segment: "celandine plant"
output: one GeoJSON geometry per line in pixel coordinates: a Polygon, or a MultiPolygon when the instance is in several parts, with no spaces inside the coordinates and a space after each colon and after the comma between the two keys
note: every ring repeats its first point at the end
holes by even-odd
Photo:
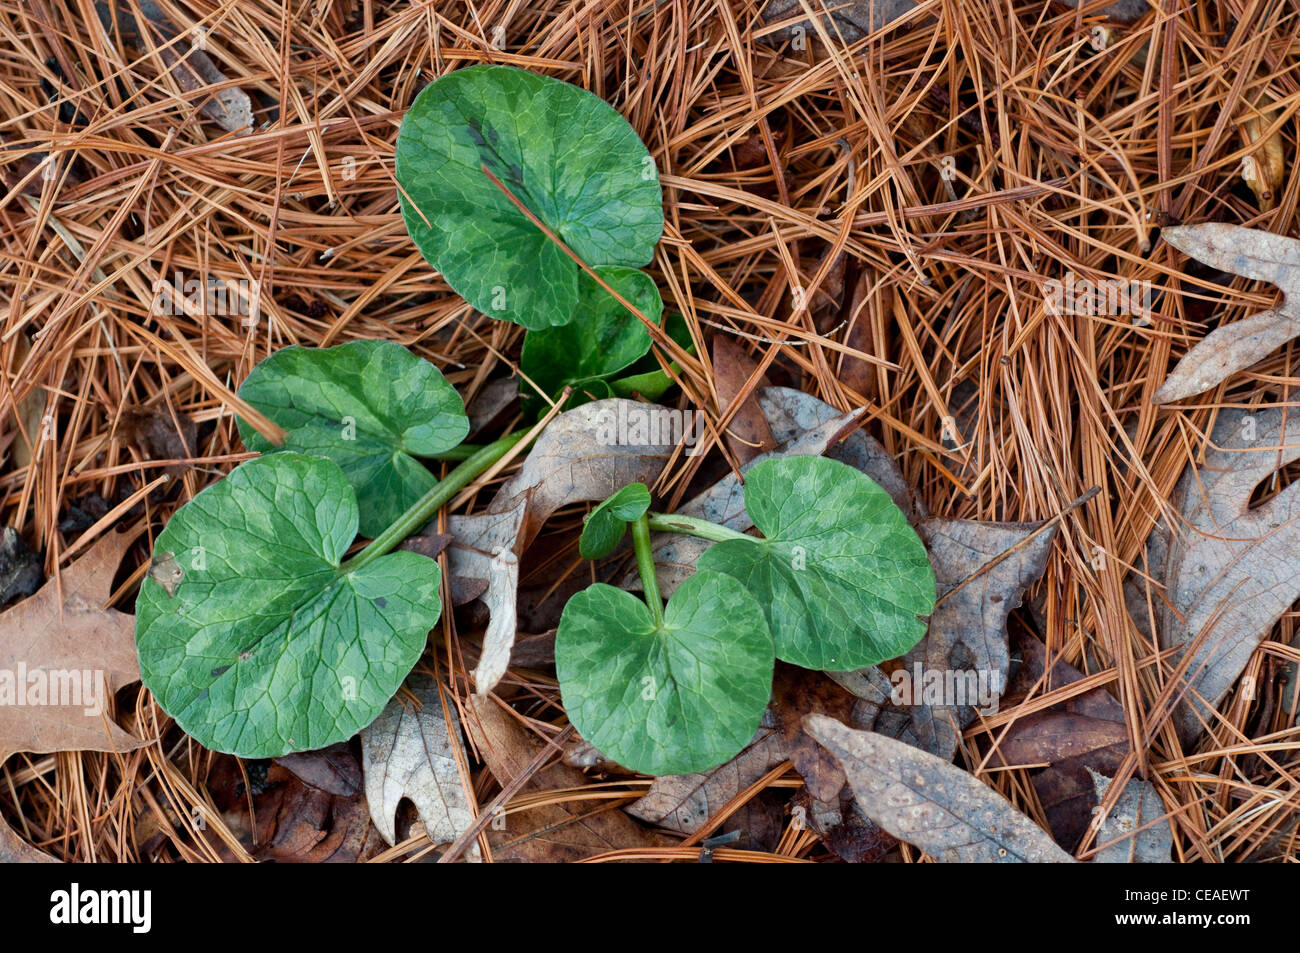
{"type": "MultiPolygon", "coordinates": [[[[179,509],[156,540],[154,560],[138,596],[136,632],[143,681],[180,726],[209,748],[249,757],[272,757],[343,741],[374,720],[414,666],[441,611],[439,569],[434,559],[393,549],[522,439],[512,435],[480,448],[461,445],[469,427],[461,400],[437,368],[392,342],[361,341],[325,349],[286,347],[258,365],[240,388],[240,397],[286,431],[281,445],[239,420],[246,446],[263,452],[179,509]],[[421,461],[461,461],[439,482],[421,461]],[[371,541],[349,559],[358,535],[371,541]]],[[[593,745],[630,768],[650,774],[693,772],[724,763],[750,741],[768,702],[775,658],[816,669],[849,670],[903,654],[922,637],[936,593],[924,546],[884,491],[855,469],[824,458],[790,457],[760,461],[747,474],[744,503],[761,538],[697,519],[651,512],[648,488],[632,483],[596,507],[584,527],[579,549],[586,559],[612,554],[630,528],[644,599],[607,584],[592,585],[566,603],[556,638],[556,665],[563,700],[573,724],[593,745]],[[649,539],[652,531],[693,535],[713,542],[691,576],[663,603],[649,539]]],[[[401,124],[396,161],[403,216],[414,242],[454,289],[483,313],[527,327],[521,362],[524,372],[552,397],[568,385],[592,397],[637,391],[653,398],[670,380],[646,355],[663,310],[658,290],[645,272],[664,224],[655,164],[629,124],[603,101],[571,85],[508,67],[482,66],[456,71],[425,87],[401,124]]],[[[681,323],[665,331],[682,342],[681,323]]]]}

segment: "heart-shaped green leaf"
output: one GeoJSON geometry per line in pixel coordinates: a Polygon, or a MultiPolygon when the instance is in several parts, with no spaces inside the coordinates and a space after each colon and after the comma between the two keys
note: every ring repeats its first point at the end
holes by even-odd
{"type": "MultiPolygon", "coordinates": [[[[630,366],[650,350],[651,338],[644,324],[584,272],[579,275],[580,299],[572,321],[563,326],[531,331],[526,335],[520,359],[521,371],[535,384],[553,398],[558,396],[566,385],[574,385],[575,395],[567,406],[571,408],[582,402],[583,385],[604,379],[630,366]]],[[[598,268],[601,277],[652,321],[659,322],[663,306],[657,287],[650,277],[637,269],[620,267],[598,268]]],[[[540,409],[541,399],[534,396],[526,410],[540,409]]]]}
{"type": "Polygon", "coordinates": [[[556,667],[565,709],[581,736],[605,754],[632,770],[651,775],[692,773],[722,764],[739,752],[754,736],[769,698],[774,665],[772,640],[758,603],[737,581],[718,573],[698,572],[677,589],[667,604],[662,625],[658,625],[646,605],[631,594],[599,582],[573,596],[565,606],[556,636],[556,667]]]}
{"type": "Polygon", "coordinates": [[[633,129],[619,113],[596,96],[573,85],[511,67],[479,65],[455,71],[425,86],[403,119],[396,146],[396,173],[404,221],[418,248],[458,294],[483,313],[534,329],[568,324],[580,302],[579,267],[510,201],[482,170],[485,166],[510,192],[590,267],[648,265],[663,228],[662,196],[655,164],[633,129]]]}
{"type": "Polygon", "coordinates": [[[651,503],[651,495],[645,484],[637,482],[627,485],[598,505],[586,519],[579,542],[579,553],[584,559],[593,560],[604,558],[615,550],[625,535],[628,524],[646,513],[651,503]]]}
{"type": "Polygon", "coordinates": [[[206,747],[250,758],[274,757],[346,740],[377,717],[415,664],[440,613],[440,574],[436,561],[407,551],[384,555],[351,572],[340,564],[356,535],[358,512],[354,495],[340,467],[324,458],[281,452],[249,461],[178,509],[156,540],[153,567],[142,584],[136,607],[136,639],[143,682],[177,723],[206,747]]]}
{"type": "Polygon", "coordinates": [[[741,581],[764,607],[780,659],[810,669],[844,671],[868,666],[907,653],[926,633],[925,617],[933,611],[936,594],[935,578],[923,543],[888,494],[866,475],[847,465],[824,457],[794,456],[759,461],[745,474],[745,509],[765,538],[724,540],[709,548],[698,561],[698,569],[723,572],[741,581]]]}
{"type": "Polygon", "coordinates": [[[238,423],[242,439],[249,449],[264,452],[290,450],[329,458],[341,466],[355,492],[360,510],[360,533],[373,538],[423,496],[438,480],[414,457],[428,457],[455,448],[468,434],[469,424],[461,398],[436,367],[392,341],[358,341],[324,349],[289,346],[276,352],[254,367],[238,394],[288,432],[282,448],[269,443],[241,418],[238,423]]]}
{"type": "MultiPolygon", "coordinates": [[[[626,369],[625,375],[609,382],[609,388],[615,396],[631,398],[637,396],[650,401],[656,401],[676,382],[660,365],[654,354],[648,353],[626,369]]],[[[691,354],[695,353],[694,343],[684,318],[676,312],[669,314],[663,321],[663,326],[670,338],[691,354]]],[[[679,371],[679,366],[672,362],[673,369],[679,371]]]]}

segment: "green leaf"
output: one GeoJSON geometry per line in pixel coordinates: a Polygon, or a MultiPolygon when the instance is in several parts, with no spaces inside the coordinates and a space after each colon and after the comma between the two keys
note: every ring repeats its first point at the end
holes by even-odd
{"type": "Polygon", "coordinates": [[[738,582],[718,573],[698,572],[677,589],[667,605],[662,626],[657,625],[645,603],[625,591],[598,583],[572,596],[564,608],[556,639],[556,663],[563,703],[572,723],[586,740],[625,767],[650,775],[693,773],[725,763],[751,741],[769,699],[774,665],[772,639],[757,601],[738,582]]]}
{"type": "Polygon", "coordinates": [[[765,539],[725,540],[709,548],[698,561],[698,569],[723,572],[743,582],[765,609],[779,658],[809,669],[840,671],[857,669],[904,654],[924,636],[937,593],[934,575],[923,543],[885,491],[863,473],[838,461],[808,455],[761,460],[745,474],[745,509],[765,539]]]}
{"type": "MultiPolygon", "coordinates": [[[[677,382],[662,368],[654,354],[648,353],[629,368],[626,375],[610,382],[610,388],[614,395],[631,398],[638,395],[648,401],[656,401],[677,382]]],[[[692,355],[696,350],[685,320],[680,314],[670,313],[664,320],[663,325],[670,338],[692,355]]],[[[680,372],[680,367],[674,362],[669,363],[675,371],[680,372]]]]}
{"type": "MultiPolygon", "coordinates": [[[[648,352],[651,345],[650,334],[642,322],[585,273],[579,275],[580,301],[573,320],[567,325],[528,332],[523,345],[520,362],[523,373],[552,398],[557,398],[566,385],[574,385],[575,394],[568,408],[587,402],[578,398],[584,386],[604,379],[631,365],[648,352]]],[[[600,276],[652,321],[659,322],[663,306],[657,287],[649,276],[635,268],[598,268],[600,276]]],[[[525,413],[538,408],[544,402],[534,395],[526,404],[525,413]]]]}
{"type": "Polygon", "coordinates": [[[283,452],[245,462],[223,480],[205,489],[173,515],[156,541],[153,567],[142,585],[136,605],[136,637],[143,682],[178,724],[206,747],[248,758],[274,757],[345,741],[377,717],[415,664],[440,613],[440,574],[435,560],[403,551],[379,557],[355,572],[340,569],[342,557],[356,536],[358,509],[342,469],[327,459],[283,452]]]}
{"type": "Polygon", "coordinates": [[[593,560],[604,558],[615,550],[625,535],[628,524],[646,513],[651,503],[651,495],[645,484],[637,482],[627,485],[598,505],[587,517],[579,540],[579,552],[584,559],[593,560]]]}
{"type": "Polygon", "coordinates": [[[438,480],[414,457],[428,457],[455,448],[470,431],[462,399],[435,366],[392,341],[359,341],[324,349],[290,346],[277,351],[253,369],[238,394],[289,432],[282,448],[267,442],[242,418],[238,422],[242,439],[249,449],[264,452],[288,450],[326,457],[341,466],[358,498],[361,534],[373,538],[431,489],[438,480]]]}
{"type": "Polygon", "coordinates": [[[596,96],[570,84],[511,67],[479,65],[455,71],[425,86],[403,119],[396,146],[396,173],[404,221],[418,248],[458,294],[483,313],[533,329],[568,324],[580,303],[579,266],[518,210],[481,169],[484,165],[588,266],[645,266],[663,230],[662,195],[654,163],[634,130],[619,113],[596,96]]]}

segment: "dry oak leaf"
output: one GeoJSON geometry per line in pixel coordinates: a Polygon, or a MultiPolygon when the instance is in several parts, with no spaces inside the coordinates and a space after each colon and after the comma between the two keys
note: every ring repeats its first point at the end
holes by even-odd
{"type": "MultiPolygon", "coordinates": [[[[0,614],[0,765],[16,752],[46,753],[69,750],[130,751],[148,743],[122,730],[107,717],[106,704],[114,691],[139,679],[132,616],[104,607],[112,592],[112,580],[130,539],[110,531],[56,578],[51,578],[37,593],[0,614]]],[[[48,862],[54,859],[25,843],[0,819],[0,861],[48,862]]]]}
{"type": "MultiPolygon", "coordinates": [[[[457,755],[461,750],[461,731],[455,708],[449,705],[445,717],[440,689],[432,679],[419,674],[408,677],[407,686],[421,702],[422,711],[411,709],[400,694],[392,699],[376,721],[361,732],[365,792],[375,826],[390,845],[396,842],[395,814],[402,798],[413,801],[432,843],[452,843],[474,823],[474,812],[458,764],[457,755]]],[[[476,843],[466,852],[471,861],[481,859],[476,843]]]]}
{"type": "Polygon", "coordinates": [[[1256,363],[1300,334],[1300,241],[1285,236],[1223,223],[1164,228],[1160,236],[1174,247],[1214,268],[1251,279],[1273,283],[1284,292],[1283,302],[1276,308],[1214,329],[1184,356],[1152,399],[1157,405],[1170,403],[1207,391],[1235,373],[1256,363]]]}
{"type": "Polygon", "coordinates": [[[1075,861],[1052,841],[1049,835],[1013,807],[1005,798],[966,772],[911,745],[870,732],[856,731],[826,716],[810,715],[805,720],[805,730],[839,758],[862,812],[894,837],[913,845],[942,862],[1071,863],[1075,861]]]}
{"type": "Polygon", "coordinates": [[[0,763],[18,751],[41,753],[70,750],[131,751],[148,743],[121,729],[108,718],[105,707],[113,692],[140,679],[134,637],[134,616],[104,607],[112,593],[112,580],[131,538],[110,531],[57,577],[49,579],[37,594],[0,613],[0,763]]]}
{"type": "Polygon", "coordinates": [[[1165,591],[1133,597],[1142,587],[1141,577],[1131,579],[1129,600],[1136,623],[1145,624],[1149,597],[1162,647],[1196,647],[1186,669],[1174,722],[1185,743],[1194,740],[1277,620],[1300,596],[1300,576],[1295,565],[1300,546],[1300,483],[1293,483],[1264,504],[1251,508],[1252,491],[1268,476],[1300,457],[1300,412],[1280,408],[1260,411],[1226,410],[1220,413],[1201,467],[1189,466],[1176,488],[1171,502],[1180,518],[1174,533],[1162,521],[1147,539],[1147,571],[1165,591]]]}

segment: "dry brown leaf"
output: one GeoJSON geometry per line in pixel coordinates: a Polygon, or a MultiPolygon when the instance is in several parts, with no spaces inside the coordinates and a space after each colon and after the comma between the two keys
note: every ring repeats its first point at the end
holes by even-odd
{"type": "MultiPolygon", "coordinates": [[[[851,0],[847,3],[833,4],[834,12],[823,15],[824,27],[830,37],[853,42],[903,17],[919,5],[920,0],[851,0]]],[[[770,0],[762,10],[764,21],[774,23],[804,16],[805,7],[797,0],[770,0]]],[[[817,36],[812,26],[806,21],[785,31],[790,39],[817,36]],[[803,33],[794,32],[802,27],[803,33]]],[[[815,4],[810,9],[818,9],[815,4]]]]}
{"type": "Polygon", "coordinates": [[[1256,196],[1260,211],[1269,211],[1275,207],[1278,193],[1282,186],[1285,173],[1283,138],[1280,129],[1269,136],[1265,134],[1269,126],[1275,122],[1280,113],[1278,106],[1260,103],[1241,124],[1240,129],[1244,143],[1248,146],[1255,146],[1255,150],[1242,159],[1242,176],[1256,196]]]}
{"type": "MultiPolygon", "coordinates": [[[[168,68],[184,92],[194,92],[229,82],[229,78],[222,73],[201,46],[207,33],[196,33],[189,42],[172,42],[180,33],[153,0],[140,0],[139,7],[147,22],[143,26],[124,4],[117,4],[116,31],[109,4],[98,0],[95,6],[104,29],[120,33],[123,39],[143,49],[154,49],[168,68]],[[148,41],[143,34],[147,29],[150,35],[148,41]]],[[[213,120],[226,132],[237,132],[250,128],[253,120],[251,99],[241,88],[228,86],[198,100],[201,112],[213,120]]]]}
{"type": "Polygon", "coordinates": [[[1282,235],[1221,223],[1165,228],[1160,235],[1174,247],[1212,267],[1258,281],[1268,281],[1284,291],[1283,302],[1276,308],[1214,329],[1184,356],[1152,399],[1157,404],[1171,403],[1206,391],[1300,335],[1300,241],[1282,235]]]}
{"type": "MultiPolygon", "coordinates": [[[[1133,777],[1126,785],[1117,803],[1107,814],[1096,837],[1095,843],[1099,848],[1092,861],[1099,863],[1172,863],[1173,832],[1168,822],[1161,819],[1167,814],[1163,803],[1152,783],[1133,777]]],[[[1090,770],[1098,802],[1104,799],[1111,784],[1111,779],[1090,770]]]]}
{"type": "MultiPolygon", "coordinates": [[[[766,379],[761,377],[733,415],[724,433],[728,447],[739,463],[746,464],[762,454],[775,449],[776,443],[756,395],[766,384],[766,379]]],[[[721,413],[728,413],[758,366],[741,345],[727,335],[719,334],[714,336],[712,343],[713,379],[721,413]]]]}
{"type": "Polygon", "coordinates": [[[826,716],[812,715],[805,719],[805,730],[839,758],[862,812],[892,835],[923,850],[941,862],[992,862],[1073,863],[1073,859],[1056,845],[1051,838],[1000,795],[964,771],[913,746],[870,732],[856,731],[826,716]]]}
{"type": "Polygon", "coordinates": [[[647,794],[628,809],[628,813],[658,826],[685,834],[694,834],[720,809],[751,784],[788,759],[788,746],[781,734],[771,713],[767,712],[755,737],[742,751],[727,763],[711,770],[694,774],[656,777],[647,794]]]}
{"type": "Polygon", "coordinates": [[[654,421],[668,421],[683,413],[656,405],[614,398],[589,403],[558,415],[538,438],[519,470],[502,486],[487,509],[490,514],[508,514],[525,501],[526,509],[515,552],[520,553],[531,542],[544,522],[559,508],[576,502],[601,501],[630,482],[654,483],[681,435],[654,421]]]}
{"type": "MultiPolygon", "coordinates": [[[[1077,849],[1092,820],[1098,803],[1090,771],[1095,770],[1113,776],[1130,750],[1122,705],[1102,687],[1074,696],[1049,710],[1016,720],[1001,738],[998,750],[1004,763],[1048,763],[1050,767],[1031,773],[1031,779],[1049,827],[1058,844],[1072,852],[1077,849]]],[[[1023,660],[1008,689],[1008,696],[1024,697],[1039,682],[1038,694],[1062,688],[1083,678],[1082,673],[1059,658],[1050,667],[1046,645],[1023,632],[1013,645],[1023,660]]]]}
{"type": "Polygon", "coordinates": [[[1278,469],[1300,458],[1300,414],[1281,408],[1258,411],[1221,410],[1202,467],[1188,466],[1171,499],[1180,520],[1173,534],[1162,521],[1152,532],[1147,543],[1147,572],[1165,589],[1142,595],[1143,579],[1134,576],[1130,590],[1131,613],[1138,625],[1146,625],[1149,598],[1161,644],[1166,648],[1199,645],[1186,669],[1184,697],[1173,718],[1184,742],[1194,740],[1280,616],[1300,597],[1300,574],[1295,573],[1295,554],[1300,547],[1300,483],[1293,483],[1264,504],[1251,508],[1250,501],[1255,488],[1278,469]]]}
{"type": "MultiPolygon", "coordinates": [[[[197,428],[188,415],[178,412],[174,415],[166,408],[150,408],[138,410],[127,410],[122,413],[120,421],[122,436],[137,447],[145,460],[160,460],[164,459],[187,460],[197,455],[197,428]]],[[[167,468],[166,472],[175,480],[188,468],[186,464],[178,464],[167,468]]]]}
{"type": "MultiPolygon", "coordinates": [[[[487,829],[494,861],[521,862],[571,862],[617,849],[664,846],[663,839],[638,825],[622,811],[597,801],[565,801],[508,813],[492,820],[487,829]]],[[[544,745],[492,699],[470,696],[466,725],[488,769],[502,786],[510,784],[528,768],[544,745]]],[[[522,786],[521,794],[584,787],[589,784],[583,772],[557,761],[541,769],[522,786]]]]}
{"type": "Polygon", "coordinates": [[[112,580],[130,539],[109,531],[56,578],[51,578],[38,593],[0,614],[0,763],[18,751],[41,753],[69,750],[122,751],[137,749],[147,743],[121,729],[108,718],[105,707],[113,692],[139,678],[134,636],[134,617],[104,606],[112,594],[112,580]],[[43,686],[38,701],[33,691],[43,686]],[[54,705],[55,698],[69,703],[54,705]]]}
{"type": "MultiPolygon", "coordinates": [[[[440,690],[432,679],[416,673],[408,678],[407,687],[421,701],[422,711],[411,709],[400,694],[393,699],[375,721],[361,732],[366,797],[375,826],[390,845],[396,841],[395,815],[402,798],[410,799],[417,809],[430,841],[436,844],[453,842],[474,823],[474,812],[458,764],[458,753],[463,764],[460,724],[454,708],[449,705],[445,716],[440,690]]],[[[467,850],[468,859],[479,860],[477,844],[467,850]]]]}
{"type": "Polygon", "coordinates": [[[804,780],[806,789],[815,800],[827,802],[837,799],[847,780],[838,763],[827,751],[804,733],[802,723],[807,714],[823,714],[845,722],[850,719],[855,699],[849,692],[820,672],[806,670],[778,661],[773,684],[772,709],[788,751],[789,760],[804,780]]]}

